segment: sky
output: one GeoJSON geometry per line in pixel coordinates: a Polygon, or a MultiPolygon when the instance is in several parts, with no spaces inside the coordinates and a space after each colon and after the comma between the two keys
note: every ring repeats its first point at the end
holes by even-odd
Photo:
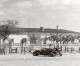
{"type": "Polygon", "coordinates": [[[45,28],[51,28],[55,29],[58,24],[59,28],[59,29],[63,29],[75,31],[80,32],[80,0],[0,0],[0,20],[4,20],[8,19],[17,20],[19,21],[19,25],[20,27],[29,28],[40,28],[41,26],[45,28]]]}

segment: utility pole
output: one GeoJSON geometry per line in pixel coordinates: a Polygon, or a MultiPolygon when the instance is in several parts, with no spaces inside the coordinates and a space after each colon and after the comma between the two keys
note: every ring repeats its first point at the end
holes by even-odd
{"type": "Polygon", "coordinates": [[[56,27],[57,31],[57,43],[56,41],[57,47],[59,47],[58,40],[58,26],[59,28],[58,24],[56,27]]]}
{"type": "Polygon", "coordinates": [[[57,38],[58,36],[58,25],[56,26],[57,28],[57,38]]]}

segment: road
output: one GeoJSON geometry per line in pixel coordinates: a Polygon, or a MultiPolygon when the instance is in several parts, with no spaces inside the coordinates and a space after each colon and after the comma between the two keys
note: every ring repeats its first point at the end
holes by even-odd
{"type": "Polygon", "coordinates": [[[0,66],[80,66],[80,54],[76,54],[66,53],[65,55],[64,53],[62,57],[58,56],[54,57],[43,56],[39,56],[37,57],[31,55],[33,54],[29,54],[23,55],[19,54],[5,55],[0,55],[0,66]]]}

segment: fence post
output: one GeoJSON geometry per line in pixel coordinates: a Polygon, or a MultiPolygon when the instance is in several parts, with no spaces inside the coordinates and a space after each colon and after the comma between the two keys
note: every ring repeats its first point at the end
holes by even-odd
{"type": "Polygon", "coordinates": [[[67,52],[69,52],[68,47],[67,48],[67,52]]]}
{"type": "Polygon", "coordinates": [[[29,51],[31,54],[31,47],[29,45],[29,51]]]}
{"type": "Polygon", "coordinates": [[[80,52],[80,46],[79,48],[79,54],[80,52]]]}
{"type": "Polygon", "coordinates": [[[16,54],[17,52],[17,47],[16,49],[16,54]]]}
{"type": "Polygon", "coordinates": [[[71,46],[71,54],[73,52],[73,48],[71,46]]]}
{"type": "Polygon", "coordinates": [[[65,54],[66,52],[66,45],[65,47],[65,54]]]}
{"type": "Polygon", "coordinates": [[[24,55],[25,53],[25,46],[24,48],[24,55]]]}

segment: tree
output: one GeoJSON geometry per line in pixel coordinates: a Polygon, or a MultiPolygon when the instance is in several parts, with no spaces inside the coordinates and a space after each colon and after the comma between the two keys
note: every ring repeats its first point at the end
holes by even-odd
{"type": "MultiPolygon", "coordinates": [[[[4,43],[5,41],[11,33],[15,32],[15,27],[16,29],[19,22],[16,20],[3,20],[5,21],[0,21],[0,41],[2,38],[2,41],[3,45],[2,43],[3,47],[5,47],[4,43]]],[[[0,43],[0,49],[1,47],[1,41],[0,43]]]]}
{"type": "Polygon", "coordinates": [[[30,43],[32,44],[36,44],[36,39],[37,41],[40,37],[41,36],[34,33],[30,34],[32,35],[29,34],[30,43]]]}

